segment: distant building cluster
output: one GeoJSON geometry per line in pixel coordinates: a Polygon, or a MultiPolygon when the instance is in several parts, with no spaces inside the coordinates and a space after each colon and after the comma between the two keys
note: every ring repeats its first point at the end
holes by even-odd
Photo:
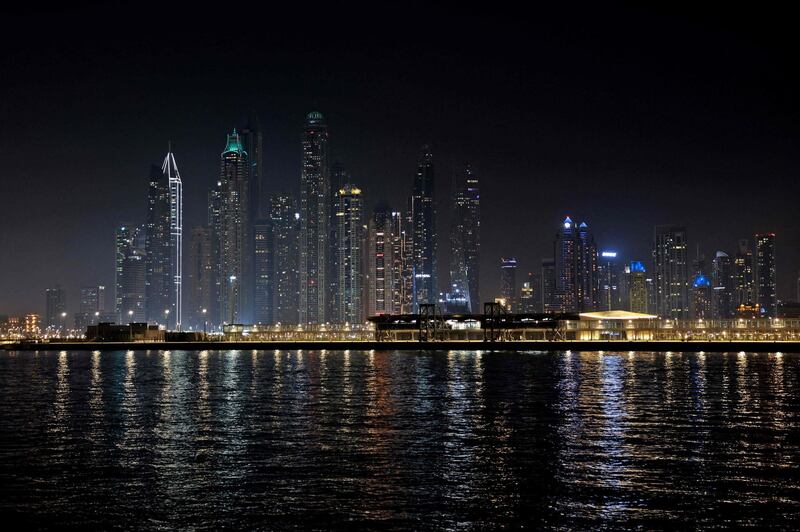
{"type": "Polygon", "coordinates": [[[499,258],[500,294],[480,293],[481,201],[477,169],[467,164],[453,175],[452,198],[437,204],[434,156],[430,146],[423,146],[417,159],[410,198],[393,205],[381,201],[371,209],[365,203],[363,187],[340,162],[331,162],[328,123],[320,112],[310,112],[303,123],[299,197],[288,193],[264,194],[263,135],[257,118],[226,135],[215,184],[208,192],[207,223],[191,229],[184,248],[182,180],[170,146],[161,165],[151,167],[144,221],[117,225],[115,235],[115,279],[112,293],[102,285],[81,287],[79,304],[69,316],[64,289],[57,285],[47,289],[45,316],[0,317],[0,335],[58,335],[72,328],[78,331],[103,323],[139,323],[171,330],[214,331],[235,324],[317,327],[360,325],[370,316],[412,314],[432,305],[445,314],[481,314],[483,302],[496,302],[509,313],[580,313],[621,310],[673,319],[728,319],[745,315],[772,317],[797,311],[797,305],[779,306],[776,291],[774,233],[762,233],[741,241],[733,252],[717,251],[709,264],[699,255],[690,261],[686,227],[662,224],[654,228],[651,256],[623,259],[616,251],[600,248],[588,223],[565,217],[554,236],[552,254],[518,280],[518,260],[512,256],[499,258]],[[445,205],[450,217],[448,281],[441,282],[438,259],[437,205],[445,205]]]}

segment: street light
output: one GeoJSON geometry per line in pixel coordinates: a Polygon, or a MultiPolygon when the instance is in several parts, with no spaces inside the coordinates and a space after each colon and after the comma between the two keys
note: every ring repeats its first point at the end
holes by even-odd
{"type": "Polygon", "coordinates": [[[204,341],[206,337],[207,321],[206,317],[207,311],[207,309],[203,307],[202,312],[204,320],[204,331],[203,329],[204,335],[204,341]]]}
{"type": "Polygon", "coordinates": [[[62,324],[61,328],[60,335],[63,335],[66,329],[65,323],[65,319],[67,315],[67,313],[66,312],[62,312],[61,315],[62,324]]]}
{"type": "Polygon", "coordinates": [[[128,312],[129,320],[129,341],[133,341],[132,326],[132,322],[133,310],[129,310],[128,312]]]}
{"type": "Polygon", "coordinates": [[[229,303],[231,311],[231,322],[230,320],[231,325],[234,323],[235,319],[234,301],[235,301],[234,283],[236,282],[237,278],[235,275],[231,275],[229,278],[231,285],[230,290],[229,288],[230,294],[229,303]]]}
{"type": "Polygon", "coordinates": [[[164,313],[165,315],[165,330],[168,330],[168,322],[170,310],[169,309],[165,309],[164,313]]]}

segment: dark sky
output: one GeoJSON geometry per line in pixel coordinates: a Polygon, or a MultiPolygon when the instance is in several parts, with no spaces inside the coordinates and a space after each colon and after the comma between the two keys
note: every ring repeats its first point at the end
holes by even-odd
{"type": "Polygon", "coordinates": [[[139,2],[79,7],[48,12],[29,10],[2,13],[0,75],[0,313],[43,312],[45,287],[59,282],[69,289],[68,311],[76,311],[79,285],[113,282],[113,234],[115,223],[144,219],[149,164],[160,163],[170,138],[185,186],[185,231],[205,220],[206,189],[215,180],[226,133],[257,111],[265,131],[266,189],[298,191],[303,115],[316,108],[328,117],[333,150],[366,192],[370,206],[382,198],[399,209],[410,192],[419,146],[430,142],[436,158],[442,272],[446,272],[451,170],[469,160],[479,170],[482,189],[482,294],[487,299],[499,289],[499,256],[516,255],[523,273],[549,254],[559,222],[568,214],[593,226],[600,246],[619,250],[626,259],[647,259],[655,223],[687,224],[691,243],[710,259],[716,249],[733,251],[736,240],[758,231],[776,231],[779,296],[793,300],[800,259],[798,222],[798,77],[790,15],[776,10],[740,12],[672,3],[648,7],[567,5],[563,10],[544,10],[528,3],[529,14],[505,4],[433,6],[403,2],[319,8],[308,1],[293,9],[221,1],[205,12],[195,5],[166,7],[139,2]]]}

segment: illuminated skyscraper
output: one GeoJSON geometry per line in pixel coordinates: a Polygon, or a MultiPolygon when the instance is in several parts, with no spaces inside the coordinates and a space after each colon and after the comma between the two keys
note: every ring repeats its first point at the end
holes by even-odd
{"type": "Polygon", "coordinates": [[[524,281],[520,291],[520,296],[519,311],[523,313],[537,313],[541,311],[541,303],[537,304],[537,295],[540,291],[535,275],[531,272],[529,272],[525,281],[524,281]]]}
{"type": "Polygon", "coordinates": [[[579,311],[586,312],[597,310],[598,304],[598,283],[597,266],[598,252],[594,237],[585,221],[578,225],[577,238],[577,265],[576,269],[577,277],[576,286],[577,290],[576,299],[579,311]]]}
{"type": "Polygon", "coordinates": [[[328,131],[323,115],[317,111],[307,114],[302,144],[303,153],[301,177],[300,216],[300,302],[299,315],[301,323],[324,323],[326,316],[326,305],[329,287],[326,281],[327,262],[330,258],[329,242],[330,186],[328,159],[328,131]]]}
{"type": "Polygon", "coordinates": [[[334,322],[355,324],[364,322],[364,309],[362,304],[363,250],[363,201],[360,189],[352,184],[347,184],[337,192],[337,207],[338,281],[337,310],[334,322]]]}
{"type": "Polygon", "coordinates": [[[182,311],[182,181],[170,146],[160,169],[154,165],[151,169],[148,198],[148,208],[146,226],[146,305],[148,321],[163,324],[170,328],[181,329],[182,311]]]}
{"type": "Polygon", "coordinates": [[[207,312],[208,322],[213,327],[219,326],[223,322],[221,301],[222,295],[222,255],[221,251],[222,227],[222,181],[217,181],[214,187],[209,190],[208,197],[208,227],[211,250],[211,302],[207,312]]]}
{"type": "Polygon", "coordinates": [[[367,292],[367,315],[393,314],[392,291],[394,284],[393,276],[394,272],[393,265],[392,220],[391,213],[385,204],[380,204],[375,209],[368,225],[368,247],[366,251],[369,271],[369,286],[367,292]]]}
{"type": "Polygon", "coordinates": [[[272,321],[283,324],[294,324],[299,323],[299,280],[298,261],[300,254],[298,249],[299,235],[299,215],[294,198],[287,194],[276,194],[270,198],[270,218],[272,250],[273,259],[270,274],[270,282],[273,308],[272,315],[272,321]]]}
{"type": "Polygon", "coordinates": [[[756,289],[757,302],[765,314],[770,317],[777,317],[776,275],[775,260],[775,233],[760,233],[755,235],[756,251],[755,269],[756,289]]]}
{"type": "Polygon", "coordinates": [[[540,286],[540,290],[542,302],[542,307],[541,311],[546,313],[559,312],[560,308],[556,290],[556,276],[555,263],[554,259],[543,259],[541,265],[540,286]]]}
{"type": "Polygon", "coordinates": [[[711,319],[712,297],[712,283],[702,272],[695,275],[692,283],[691,294],[690,317],[694,319],[711,319]]]}
{"type": "Polygon", "coordinates": [[[598,303],[597,308],[602,311],[622,309],[620,289],[620,276],[619,265],[617,261],[617,252],[613,251],[600,251],[597,268],[598,276],[598,303]]]}
{"type": "Polygon", "coordinates": [[[115,295],[116,309],[119,323],[140,322],[146,322],[145,296],[146,286],[145,226],[132,226],[128,224],[121,224],[116,231],[116,250],[115,295]]]}
{"type": "Polygon", "coordinates": [[[437,249],[436,216],[434,193],[435,176],[434,171],[433,156],[428,146],[424,146],[421,151],[415,176],[413,194],[411,199],[413,282],[413,291],[414,311],[416,312],[421,304],[435,304],[437,300],[437,249]]]}
{"type": "Polygon", "coordinates": [[[506,302],[506,310],[510,312],[516,312],[518,309],[518,298],[516,280],[516,275],[517,263],[516,258],[511,257],[509,258],[501,258],[501,296],[506,302]]]}
{"type": "Polygon", "coordinates": [[[644,314],[649,312],[648,303],[648,291],[646,270],[644,264],[639,261],[634,261],[630,263],[628,270],[629,272],[629,297],[630,311],[644,314]]]}
{"type": "Polygon", "coordinates": [[[575,312],[579,306],[576,300],[577,292],[577,266],[578,244],[575,224],[568,216],[564,221],[561,229],[557,235],[554,245],[555,299],[555,306],[559,312],[575,312]]]}
{"type": "Polygon", "coordinates": [[[253,227],[254,237],[254,282],[255,286],[254,301],[254,322],[260,324],[267,324],[273,322],[272,309],[272,286],[270,273],[273,259],[271,255],[273,248],[269,221],[265,219],[255,220],[253,227]]]}
{"type": "Polygon", "coordinates": [[[53,329],[65,329],[65,321],[63,315],[66,310],[66,295],[65,290],[59,285],[46,289],[45,327],[53,329]]]}
{"type": "Polygon", "coordinates": [[[655,278],[654,276],[656,312],[662,318],[686,319],[689,315],[688,274],[686,228],[681,226],[660,225],[655,227],[654,236],[653,259],[655,267],[655,278]]]}
{"type": "Polygon", "coordinates": [[[184,323],[195,330],[201,330],[206,327],[206,323],[211,323],[211,312],[213,307],[214,295],[212,241],[210,230],[204,227],[196,227],[191,231],[187,256],[186,281],[186,294],[184,323]]]}
{"type": "Polygon", "coordinates": [[[74,323],[77,330],[84,331],[87,326],[103,321],[108,321],[110,316],[106,313],[105,298],[105,286],[99,285],[93,286],[85,286],[80,288],[80,299],[78,312],[75,315],[74,323]]]}
{"type": "Polygon", "coordinates": [[[728,319],[734,317],[736,310],[734,288],[733,261],[729,255],[722,251],[717,251],[712,263],[712,278],[713,298],[712,313],[714,318],[719,319],[728,319]]]}
{"type": "Polygon", "coordinates": [[[413,275],[411,234],[409,228],[408,216],[401,212],[391,212],[392,281],[391,308],[393,314],[411,313],[413,308],[413,275]]]}
{"type": "Polygon", "coordinates": [[[467,165],[462,178],[454,185],[454,206],[451,230],[451,259],[450,278],[453,291],[466,295],[467,308],[469,312],[476,311],[480,307],[479,282],[480,222],[480,199],[478,178],[471,166],[467,165]]]}
{"type": "Polygon", "coordinates": [[[756,302],[755,275],[754,271],[753,256],[748,239],[740,239],[738,242],[738,249],[734,259],[734,273],[735,305],[738,309],[739,305],[753,306],[756,302]]]}
{"type": "Polygon", "coordinates": [[[233,134],[228,135],[226,146],[220,157],[221,206],[220,219],[220,257],[221,261],[220,296],[221,316],[223,323],[252,323],[253,294],[252,249],[252,227],[250,217],[249,172],[248,156],[241,143],[240,137],[234,128],[233,134]]]}

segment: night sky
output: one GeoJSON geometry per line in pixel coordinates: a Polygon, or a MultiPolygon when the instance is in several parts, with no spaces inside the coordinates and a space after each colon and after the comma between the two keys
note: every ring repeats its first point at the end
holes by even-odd
{"type": "Polygon", "coordinates": [[[166,8],[141,2],[37,12],[4,12],[0,46],[0,314],[44,311],[44,288],[59,283],[68,289],[68,311],[76,312],[79,286],[103,283],[113,292],[113,236],[116,223],[144,221],[149,165],[161,163],[170,139],[184,184],[185,234],[205,221],[207,188],[216,180],[226,133],[257,111],[264,129],[266,191],[299,191],[301,134],[304,114],[319,109],[328,119],[333,157],[343,162],[366,193],[369,209],[381,199],[400,209],[410,194],[419,146],[431,143],[436,163],[440,245],[440,286],[447,280],[451,173],[469,160],[478,170],[482,189],[482,297],[489,300],[499,289],[499,257],[518,256],[520,277],[552,252],[552,239],[564,215],[590,223],[601,249],[617,249],[625,259],[648,259],[654,224],[687,224],[693,258],[696,244],[709,261],[718,248],[734,253],[736,240],[762,230],[777,232],[778,297],[794,300],[800,257],[797,217],[800,125],[798,72],[788,12],[731,12],[729,6],[698,12],[694,6],[671,3],[649,8],[568,5],[563,11],[544,11],[528,3],[529,15],[496,3],[472,9],[465,2],[446,8],[407,3],[322,8],[306,2],[295,10],[221,1],[207,12],[194,5],[166,8]]]}

